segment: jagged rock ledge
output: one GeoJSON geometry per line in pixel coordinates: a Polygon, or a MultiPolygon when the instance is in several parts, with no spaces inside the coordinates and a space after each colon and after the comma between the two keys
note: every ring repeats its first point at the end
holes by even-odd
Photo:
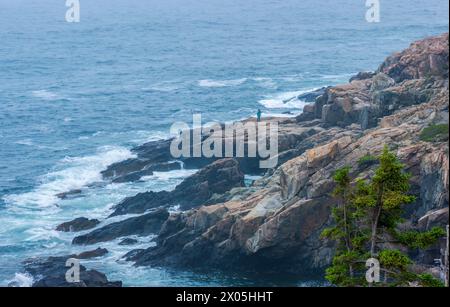
{"type": "MultiPolygon", "coordinates": [[[[351,83],[329,88],[293,122],[288,120],[280,124],[280,132],[288,144],[281,153],[281,165],[254,184],[251,192],[241,199],[230,200],[173,214],[164,223],[157,239],[157,245],[148,249],[131,251],[125,257],[139,265],[165,265],[194,268],[214,267],[231,270],[255,270],[295,272],[311,272],[322,276],[324,267],[329,264],[334,252],[334,245],[319,238],[323,229],[331,223],[330,208],[333,203],[329,196],[333,188],[332,174],[338,168],[348,165],[352,166],[352,175],[364,178],[373,174],[374,164],[357,162],[366,155],[378,155],[385,144],[389,145],[405,164],[412,175],[412,191],[417,197],[416,202],[408,207],[406,228],[429,227],[427,220],[439,225],[448,222],[448,182],[449,174],[448,143],[444,141],[427,141],[420,138],[423,129],[436,124],[448,125],[448,33],[413,43],[409,48],[388,58],[375,73],[362,73],[352,79],[351,83]],[[293,142],[285,131],[295,131],[293,142]]],[[[433,257],[439,258],[437,247],[427,250],[428,256],[414,255],[425,267],[433,257]]]]}
{"type": "Polygon", "coordinates": [[[105,274],[93,269],[88,269],[84,266],[80,264],[80,271],[79,282],[68,282],[66,278],[66,272],[70,269],[66,265],[66,261],[69,259],[77,259],[81,260],[90,259],[102,256],[109,252],[106,249],[98,248],[95,250],[89,251],[76,255],[72,255],[43,258],[35,258],[26,260],[24,263],[25,272],[31,275],[34,279],[32,287],[121,287],[123,282],[117,281],[109,281],[105,274]]]}

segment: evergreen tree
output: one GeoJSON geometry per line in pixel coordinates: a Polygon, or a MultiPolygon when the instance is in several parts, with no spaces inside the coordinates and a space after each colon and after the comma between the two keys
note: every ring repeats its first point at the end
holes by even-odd
{"type": "Polygon", "coordinates": [[[335,225],[324,230],[322,234],[322,238],[328,238],[337,241],[337,252],[333,260],[333,265],[327,269],[326,277],[331,283],[342,286],[354,286],[361,283],[361,277],[355,276],[355,270],[362,266],[360,262],[358,265],[358,261],[361,257],[361,243],[365,241],[361,238],[361,234],[356,226],[357,216],[357,211],[354,205],[354,192],[351,184],[350,167],[345,167],[336,171],[333,178],[336,183],[336,187],[332,194],[337,200],[337,204],[332,210],[332,216],[335,221],[335,225]]]}
{"type": "Polygon", "coordinates": [[[424,249],[433,244],[446,233],[442,228],[435,228],[426,232],[410,231],[402,232],[397,229],[404,212],[404,206],[414,201],[414,196],[408,194],[410,187],[409,183],[410,175],[403,172],[404,166],[393,153],[391,153],[385,145],[382,154],[378,157],[379,165],[373,177],[367,181],[358,179],[354,185],[350,176],[350,168],[347,167],[337,170],[333,178],[337,186],[332,194],[338,202],[331,212],[335,222],[333,227],[325,229],[322,236],[337,241],[337,250],[332,265],[326,271],[326,278],[332,283],[339,286],[361,286],[368,285],[364,278],[365,262],[368,258],[377,258],[380,262],[384,276],[382,285],[407,285],[412,281],[424,286],[436,286],[441,284],[430,275],[418,275],[410,272],[411,259],[400,251],[396,249],[386,249],[386,243],[402,244],[414,249],[424,249]]]}

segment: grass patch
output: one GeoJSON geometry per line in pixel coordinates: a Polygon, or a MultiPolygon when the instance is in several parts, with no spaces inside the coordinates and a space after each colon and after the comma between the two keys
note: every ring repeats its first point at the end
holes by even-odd
{"type": "Polygon", "coordinates": [[[423,129],[420,135],[420,140],[428,142],[441,142],[448,141],[449,137],[449,125],[447,124],[439,124],[435,125],[430,125],[430,126],[423,129]]]}

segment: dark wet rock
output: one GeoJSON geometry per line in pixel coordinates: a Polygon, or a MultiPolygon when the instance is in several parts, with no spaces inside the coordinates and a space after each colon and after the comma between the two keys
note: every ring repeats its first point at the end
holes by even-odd
{"type": "Polygon", "coordinates": [[[82,190],[78,189],[77,189],[57,194],[56,195],[58,198],[63,199],[69,199],[79,197],[81,196],[82,190]]]}
{"type": "Polygon", "coordinates": [[[74,238],[72,243],[76,245],[86,245],[109,241],[118,238],[132,235],[145,236],[152,234],[157,234],[160,230],[161,226],[169,216],[168,210],[160,208],[140,216],[129,218],[122,221],[112,223],[97,229],[91,232],[74,238]]]}
{"type": "Polygon", "coordinates": [[[179,205],[183,209],[191,208],[205,203],[214,194],[221,194],[226,192],[235,187],[241,187],[245,186],[244,179],[244,175],[240,169],[237,160],[233,159],[221,159],[207,166],[198,172],[187,178],[171,192],[166,191],[141,193],[135,196],[127,198],[117,205],[114,212],[111,216],[133,213],[142,213],[150,209],[163,206],[165,207],[179,205]]]}
{"type": "Polygon", "coordinates": [[[183,157],[177,160],[180,161],[173,161],[174,159],[170,151],[170,146],[173,140],[172,138],[164,140],[152,141],[136,147],[132,149],[132,152],[137,155],[137,158],[133,158],[110,165],[102,174],[104,178],[110,179],[115,182],[119,182],[136,181],[145,176],[151,175],[154,171],[167,171],[181,169],[181,162],[186,169],[194,169],[201,168],[218,159],[183,157]]]}
{"type": "Polygon", "coordinates": [[[81,259],[89,259],[94,258],[101,257],[107,254],[108,252],[108,250],[104,248],[96,248],[98,249],[83,252],[75,256],[74,258],[81,259]]]}
{"type": "Polygon", "coordinates": [[[126,174],[126,175],[115,177],[113,180],[114,183],[118,183],[129,182],[137,181],[146,176],[150,176],[154,174],[154,172],[165,172],[174,170],[178,170],[182,167],[180,162],[162,162],[164,163],[153,164],[155,165],[146,166],[145,169],[138,171],[126,174]]]}
{"type": "Polygon", "coordinates": [[[133,245],[138,243],[138,240],[131,238],[126,238],[124,239],[120,242],[117,244],[122,245],[133,245]]]}
{"type": "Polygon", "coordinates": [[[57,231],[70,232],[76,232],[91,229],[97,226],[100,222],[99,220],[95,219],[89,219],[84,217],[80,217],[68,222],[63,223],[57,226],[56,229],[57,231]]]}
{"type": "Polygon", "coordinates": [[[119,183],[132,182],[140,180],[141,178],[145,176],[149,176],[153,175],[153,171],[149,170],[144,170],[142,171],[134,172],[118,177],[115,178],[111,181],[114,183],[119,183]]]}
{"type": "Polygon", "coordinates": [[[66,256],[43,258],[37,258],[29,259],[24,262],[24,270],[34,278],[33,287],[121,287],[123,284],[119,281],[109,281],[105,274],[93,269],[87,269],[82,263],[82,259],[77,257],[79,255],[70,255],[66,256]],[[66,273],[70,268],[70,266],[66,266],[67,259],[81,259],[80,264],[80,282],[67,282],[66,277],[66,273]]]}
{"type": "Polygon", "coordinates": [[[143,169],[148,166],[156,165],[159,163],[165,163],[173,159],[170,153],[170,146],[172,139],[153,141],[139,146],[133,149],[133,153],[135,153],[139,158],[133,158],[120,162],[110,165],[106,170],[102,172],[103,176],[107,178],[111,178],[123,176],[133,172],[144,170],[143,169]]]}
{"type": "Polygon", "coordinates": [[[142,213],[148,210],[164,206],[166,207],[169,206],[172,199],[170,192],[162,191],[156,192],[151,191],[149,192],[140,193],[134,196],[128,197],[114,207],[115,211],[109,217],[126,214],[133,213],[142,213]]]}

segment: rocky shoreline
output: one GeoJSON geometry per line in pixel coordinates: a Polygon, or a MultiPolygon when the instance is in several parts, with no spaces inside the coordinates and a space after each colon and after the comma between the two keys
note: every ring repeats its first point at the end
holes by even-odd
{"type": "MultiPolygon", "coordinates": [[[[144,236],[157,234],[156,245],[144,250],[134,250],[130,241],[130,251],[123,257],[139,266],[167,266],[194,269],[216,268],[224,270],[290,273],[323,276],[323,270],[331,261],[335,246],[330,242],[320,239],[320,232],[331,223],[330,212],[333,201],[330,194],[334,187],[332,176],[335,170],[347,165],[352,167],[352,176],[366,178],[372,174],[376,162],[363,158],[380,153],[384,145],[388,145],[396,153],[412,175],[412,192],[418,199],[409,207],[404,227],[408,229],[427,229],[448,224],[449,178],[448,137],[426,141],[422,136],[423,130],[436,125],[448,125],[449,118],[448,49],[448,33],[416,42],[406,49],[387,58],[375,72],[363,72],[351,78],[348,84],[324,88],[303,98],[312,102],[304,107],[303,113],[295,118],[267,118],[263,120],[279,122],[279,154],[277,167],[263,173],[259,167],[259,158],[183,158],[175,162],[170,154],[170,140],[150,142],[134,148],[135,158],[111,165],[102,173],[104,178],[113,182],[133,182],[156,171],[167,171],[182,168],[201,170],[187,178],[172,191],[146,192],[125,199],[114,207],[114,211],[109,218],[129,214],[139,215],[99,227],[98,221],[81,218],[60,226],[58,230],[66,231],[93,230],[73,238],[73,244],[86,245],[122,238],[125,242],[131,235],[144,236]],[[244,181],[244,174],[264,175],[247,187],[244,181]],[[172,207],[180,208],[177,212],[169,212],[172,207]]],[[[28,273],[41,277],[35,285],[66,285],[61,279],[63,256],[24,265],[28,273]],[[59,269],[48,269],[54,265],[59,269]]],[[[441,257],[438,245],[424,252],[408,251],[421,265],[418,270],[433,272],[433,260],[441,257]]],[[[120,283],[110,282],[98,272],[84,269],[85,286],[116,286],[120,283]]],[[[69,192],[60,197],[77,194],[69,192]]]]}

